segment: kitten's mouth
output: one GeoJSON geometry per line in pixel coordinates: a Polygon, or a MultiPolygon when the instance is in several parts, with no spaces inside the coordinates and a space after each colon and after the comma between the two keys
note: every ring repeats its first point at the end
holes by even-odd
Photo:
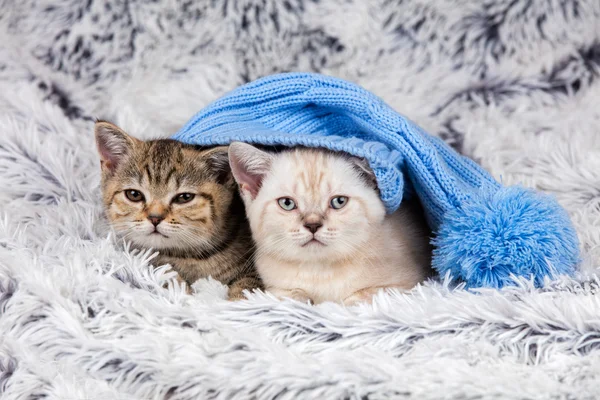
{"type": "Polygon", "coordinates": [[[308,241],[304,243],[301,247],[314,246],[325,246],[325,244],[315,238],[313,238],[308,241]]]}
{"type": "Polygon", "coordinates": [[[157,230],[155,230],[149,234],[151,235],[149,236],[158,236],[156,235],[162,236],[166,238],[168,238],[168,236],[163,234],[157,230]]]}

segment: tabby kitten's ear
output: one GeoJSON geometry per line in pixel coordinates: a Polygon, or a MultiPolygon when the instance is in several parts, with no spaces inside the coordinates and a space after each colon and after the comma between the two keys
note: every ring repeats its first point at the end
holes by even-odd
{"type": "Polygon", "coordinates": [[[232,175],[228,157],[228,146],[219,146],[205,151],[203,154],[208,164],[209,169],[214,175],[218,183],[225,185],[234,185],[235,183],[232,175]]]}
{"type": "Polygon", "coordinates": [[[139,140],[130,136],[117,126],[107,121],[97,121],[95,125],[95,134],[97,146],[101,161],[101,168],[106,171],[113,172],[126,155],[128,154],[139,141],[139,140]]]}
{"type": "Polygon", "coordinates": [[[249,195],[251,199],[255,199],[262,184],[263,179],[269,171],[274,157],[268,153],[258,149],[251,145],[239,142],[234,142],[229,147],[229,161],[233,175],[240,187],[242,194],[249,195]]]}

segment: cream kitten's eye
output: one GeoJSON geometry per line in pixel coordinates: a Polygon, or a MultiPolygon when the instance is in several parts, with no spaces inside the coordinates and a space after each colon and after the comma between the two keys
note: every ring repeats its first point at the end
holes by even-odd
{"type": "Polygon", "coordinates": [[[195,195],[196,194],[188,193],[180,193],[173,198],[172,203],[178,204],[182,204],[187,203],[194,199],[195,195]]]}
{"type": "Polygon", "coordinates": [[[145,199],[143,194],[139,191],[131,189],[127,189],[129,190],[125,190],[125,194],[128,200],[129,200],[133,202],[139,202],[144,200],[145,199]]]}
{"type": "Polygon", "coordinates": [[[348,201],[348,197],[344,196],[339,196],[332,198],[330,204],[333,209],[340,209],[344,207],[347,203],[348,201]]]}
{"type": "Polygon", "coordinates": [[[278,203],[281,208],[287,211],[290,211],[296,208],[296,204],[293,199],[292,199],[288,197],[284,197],[279,199],[278,198],[278,203]]]}

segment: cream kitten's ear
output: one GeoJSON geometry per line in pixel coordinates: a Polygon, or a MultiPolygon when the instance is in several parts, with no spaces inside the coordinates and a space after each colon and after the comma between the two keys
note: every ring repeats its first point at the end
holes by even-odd
{"type": "Polygon", "coordinates": [[[116,125],[106,121],[97,121],[95,125],[95,134],[98,151],[101,159],[101,166],[103,170],[114,171],[125,155],[127,155],[139,141],[139,140],[128,135],[116,125]]]}
{"type": "Polygon", "coordinates": [[[251,145],[239,142],[234,142],[229,147],[229,160],[232,172],[243,194],[249,194],[253,200],[257,195],[265,175],[269,172],[274,157],[268,153],[258,149],[251,145]]]}
{"type": "Polygon", "coordinates": [[[369,165],[368,161],[362,158],[352,156],[348,158],[355,170],[364,181],[368,185],[375,189],[377,189],[378,186],[375,174],[369,165]]]}

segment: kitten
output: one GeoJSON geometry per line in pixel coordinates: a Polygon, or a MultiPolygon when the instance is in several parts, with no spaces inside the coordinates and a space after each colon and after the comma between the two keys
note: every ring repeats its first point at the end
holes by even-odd
{"type": "Polygon", "coordinates": [[[253,246],[242,203],[229,167],[226,146],[204,150],[169,139],[142,141],[128,135],[118,127],[108,122],[98,121],[95,126],[96,141],[101,160],[103,200],[107,217],[117,234],[130,241],[137,248],[145,249],[152,248],[159,251],[157,265],[170,264],[188,286],[200,278],[212,277],[229,286],[229,299],[243,299],[243,290],[262,287],[250,255],[253,246]]]}
{"type": "Polygon", "coordinates": [[[395,213],[387,215],[378,194],[375,177],[365,161],[351,156],[313,149],[297,149],[276,154],[267,153],[245,143],[232,143],[229,149],[230,165],[241,192],[257,249],[255,263],[266,289],[277,296],[312,302],[336,301],[351,304],[362,301],[370,301],[376,292],[385,288],[410,289],[430,275],[430,250],[428,230],[418,206],[405,204],[395,213]]]}

